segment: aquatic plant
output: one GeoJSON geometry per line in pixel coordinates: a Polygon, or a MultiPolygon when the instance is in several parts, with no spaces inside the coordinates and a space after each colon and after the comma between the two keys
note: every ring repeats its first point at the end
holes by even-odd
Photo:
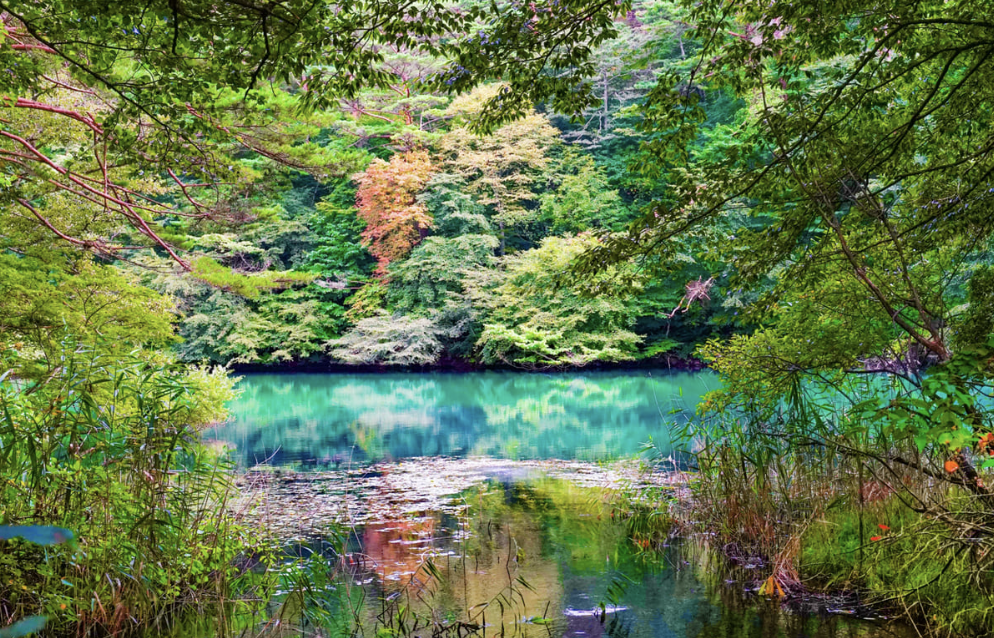
{"type": "Polygon", "coordinates": [[[994,542],[989,531],[991,500],[986,490],[990,417],[980,382],[963,373],[971,358],[964,352],[957,360],[915,379],[866,376],[857,381],[826,375],[787,382],[783,389],[756,384],[749,391],[736,380],[733,391],[716,392],[703,404],[704,420],[688,430],[700,476],[692,483],[693,497],[684,518],[689,529],[709,535],[712,543],[734,566],[747,567],[761,594],[777,598],[804,593],[809,587],[844,590],[858,594],[863,602],[876,604],[919,622],[922,630],[982,636],[994,628],[994,592],[990,580],[994,542]]]}

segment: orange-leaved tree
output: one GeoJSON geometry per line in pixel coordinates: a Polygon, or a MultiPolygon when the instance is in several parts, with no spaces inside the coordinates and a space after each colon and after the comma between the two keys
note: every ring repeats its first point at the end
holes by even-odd
{"type": "Polygon", "coordinates": [[[366,228],[362,233],[364,243],[378,262],[377,273],[381,276],[385,275],[388,265],[392,262],[406,257],[427,234],[433,223],[430,213],[417,199],[417,194],[426,186],[433,167],[426,152],[418,151],[394,155],[389,162],[377,159],[373,161],[365,171],[356,175],[355,179],[359,184],[356,199],[359,218],[365,222],[366,228]]]}

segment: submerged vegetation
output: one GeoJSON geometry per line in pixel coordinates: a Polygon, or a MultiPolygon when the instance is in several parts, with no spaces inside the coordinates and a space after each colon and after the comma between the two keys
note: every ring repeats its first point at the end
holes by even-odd
{"type": "MultiPolygon", "coordinates": [[[[618,556],[660,550],[671,528],[706,539],[728,561],[751,573],[759,594],[778,599],[817,589],[842,591],[938,635],[988,635],[994,631],[994,396],[994,277],[992,265],[994,14],[987,4],[960,0],[772,0],[557,0],[538,2],[376,2],[152,0],[135,5],[94,0],[0,1],[0,630],[0,636],[30,633],[113,635],[165,629],[186,612],[206,609],[221,631],[282,632],[282,613],[325,628],[352,604],[345,562],[293,557],[237,508],[236,468],[227,452],[204,444],[200,431],[224,419],[235,390],[230,365],[488,366],[540,370],[697,357],[717,373],[722,386],[703,399],[677,462],[693,470],[684,499],[661,519],[644,503],[628,512],[618,556]]],[[[393,601],[386,634],[466,632],[472,619],[441,619],[393,601]]],[[[586,526],[535,509],[548,534],[582,533],[586,526]]],[[[507,560],[503,606],[524,598],[507,560]]],[[[550,428],[557,424],[536,399],[520,409],[550,428]]],[[[354,613],[328,632],[350,633],[360,625],[354,613]]],[[[500,508],[499,495],[479,492],[480,508],[500,508]]],[[[354,424],[357,434],[375,442],[376,426],[354,424]]],[[[346,561],[348,530],[330,556],[346,561]]],[[[572,496],[540,483],[548,501],[572,496]]],[[[510,532],[493,547],[513,553],[510,532]]]]}

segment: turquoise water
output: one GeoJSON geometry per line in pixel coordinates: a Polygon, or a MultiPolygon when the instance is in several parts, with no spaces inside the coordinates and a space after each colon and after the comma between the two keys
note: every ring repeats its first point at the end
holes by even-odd
{"type": "Polygon", "coordinates": [[[693,418],[700,396],[718,386],[714,374],[635,370],[544,374],[511,372],[339,374],[246,374],[230,422],[205,434],[232,450],[242,468],[265,462],[295,471],[256,473],[260,503],[252,515],[290,542],[331,548],[318,563],[349,565],[324,596],[348,630],[311,631],[310,636],[384,635],[551,638],[910,638],[907,628],[826,613],[828,602],[797,612],[745,594],[742,583],[725,582],[703,551],[685,551],[679,542],[654,529],[651,509],[636,517],[615,508],[614,492],[588,483],[597,471],[608,477],[621,464],[585,463],[634,458],[650,439],[664,455],[673,452],[675,435],[693,418]],[[646,535],[678,546],[647,554],[636,541],[646,535]],[[421,631],[396,633],[394,622],[400,616],[420,623],[421,631]],[[469,623],[478,629],[463,631],[451,623],[469,623]]]}
{"type": "Polygon", "coordinates": [[[634,456],[650,438],[665,451],[669,449],[670,436],[692,418],[700,396],[717,385],[711,372],[671,373],[664,370],[564,372],[550,374],[489,371],[468,373],[246,374],[238,387],[243,392],[231,407],[232,420],[207,435],[234,447],[236,457],[244,467],[265,462],[275,465],[338,466],[344,463],[392,460],[426,456],[487,456],[506,459],[552,459],[609,460],[634,456]]]}

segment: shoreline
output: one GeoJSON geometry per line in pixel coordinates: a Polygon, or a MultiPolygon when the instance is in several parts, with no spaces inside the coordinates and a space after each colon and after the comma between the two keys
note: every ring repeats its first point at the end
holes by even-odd
{"type": "Polygon", "coordinates": [[[582,366],[536,367],[522,367],[507,365],[487,365],[456,358],[443,358],[432,365],[417,366],[376,364],[350,365],[329,360],[315,361],[295,361],[276,363],[231,364],[227,366],[232,373],[239,374],[245,373],[250,374],[262,373],[279,374],[312,373],[377,373],[398,372],[421,373],[461,373],[493,371],[515,372],[525,374],[542,374],[563,372],[660,369],[665,368],[674,372],[696,372],[708,369],[707,365],[697,358],[672,355],[631,361],[597,362],[582,366]]]}

